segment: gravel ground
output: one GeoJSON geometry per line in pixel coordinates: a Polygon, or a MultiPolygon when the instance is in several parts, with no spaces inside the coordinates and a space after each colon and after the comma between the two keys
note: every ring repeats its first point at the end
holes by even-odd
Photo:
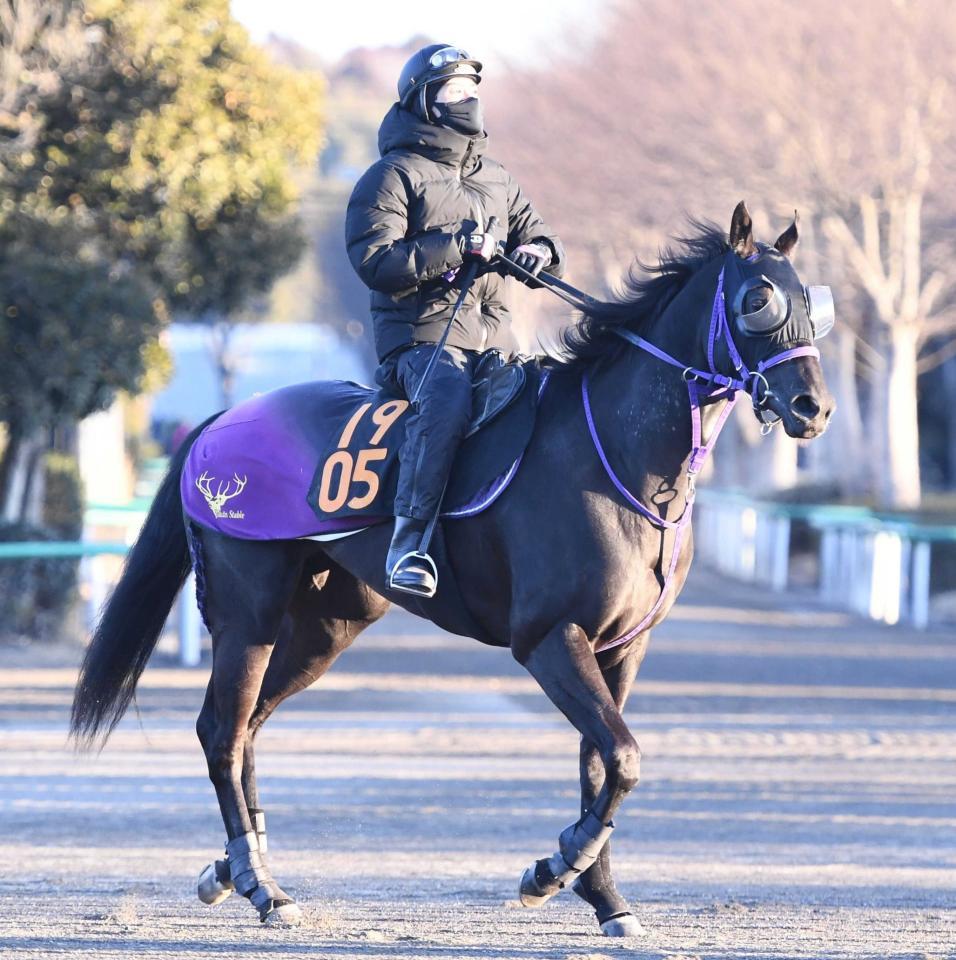
{"type": "Polygon", "coordinates": [[[649,932],[640,942],[601,938],[589,909],[567,893],[537,912],[516,905],[517,881],[527,863],[552,852],[560,829],[577,815],[576,736],[507,653],[451,637],[399,611],[368,632],[321,684],[285,705],[266,727],[259,746],[260,785],[269,815],[271,863],[278,880],[303,903],[307,922],[292,931],[261,927],[251,906],[237,897],[210,909],[194,897],[197,872],[221,849],[222,826],[193,728],[208,669],[182,670],[161,649],[144,677],[138,706],[99,756],[75,756],[64,741],[78,649],[0,646],[0,812],[8,840],[0,868],[0,956],[122,958],[236,957],[541,958],[942,958],[956,955],[956,636],[877,627],[818,607],[809,599],[771,597],[697,571],[668,623],[657,632],[627,713],[644,753],[641,785],[619,814],[614,843],[618,882],[649,932]]]}

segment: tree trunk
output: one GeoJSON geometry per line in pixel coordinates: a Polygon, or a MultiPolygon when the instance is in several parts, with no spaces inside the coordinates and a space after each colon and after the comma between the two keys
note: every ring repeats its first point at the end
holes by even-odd
{"type": "Polygon", "coordinates": [[[811,444],[811,449],[825,455],[827,463],[826,475],[819,479],[834,484],[844,496],[856,498],[870,493],[872,480],[864,454],[863,425],[856,374],[855,335],[849,330],[835,330],[832,335],[835,345],[835,362],[826,365],[827,379],[836,400],[836,408],[833,420],[825,438],[819,443],[811,444]]]}
{"type": "Polygon", "coordinates": [[[233,325],[227,322],[217,322],[210,329],[210,348],[219,383],[220,399],[223,408],[229,408],[234,404],[235,380],[235,359],[231,350],[231,340],[235,329],[233,325]]]}
{"type": "Polygon", "coordinates": [[[43,468],[44,438],[42,433],[25,435],[17,427],[12,427],[0,470],[0,519],[9,523],[29,522],[38,525],[42,525],[43,488],[44,484],[43,468]]]}
{"type": "Polygon", "coordinates": [[[888,329],[886,382],[882,424],[885,435],[886,456],[881,465],[880,499],[883,506],[901,509],[914,509],[920,506],[921,490],[919,459],[919,434],[917,414],[917,333],[915,325],[901,323],[888,329]]]}
{"type": "Polygon", "coordinates": [[[951,489],[956,489],[956,357],[949,360],[944,364],[942,373],[947,401],[945,406],[947,411],[947,451],[948,455],[945,465],[945,478],[947,486],[951,489]]]}
{"type": "Polygon", "coordinates": [[[772,431],[769,437],[763,439],[769,461],[769,473],[765,479],[767,490],[774,492],[788,490],[798,486],[798,442],[787,435],[782,425],[778,424],[772,431]]]}
{"type": "Polygon", "coordinates": [[[760,422],[755,417],[748,398],[743,394],[739,399],[733,420],[731,436],[735,438],[736,474],[733,484],[756,496],[771,496],[777,492],[793,488],[798,483],[798,444],[787,435],[779,423],[768,435],[762,435],[760,422]]]}

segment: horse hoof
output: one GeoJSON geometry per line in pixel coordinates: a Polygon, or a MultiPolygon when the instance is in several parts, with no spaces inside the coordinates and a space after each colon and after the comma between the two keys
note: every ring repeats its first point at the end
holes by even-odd
{"type": "Polygon", "coordinates": [[[522,905],[527,908],[536,908],[541,906],[551,898],[553,894],[541,890],[537,883],[535,876],[536,863],[532,863],[523,873],[519,886],[519,898],[522,905]]]}
{"type": "Polygon", "coordinates": [[[266,925],[276,927],[294,927],[299,925],[303,919],[303,913],[298,904],[294,902],[290,902],[274,908],[263,918],[262,922],[266,925]]]}
{"type": "Polygon", "coordinates": [[[609,919],[600,924],[602,932],[605,936],[621,938],[633,938],[646,936],[647,931],[633,914],[624,914],[623,915],[609,919]]]}
{"type": "MultiPolygon", "coordinates": [[[[222,871],[217,869],[217,863],[215,862],[207,865],[200,874],[197,887],[198,898],[207,905],[216,905],[226,900],[235,889],[230,879],[221,879],[222,871]]],[[[228,868],[224,873],[228,878],[228,868]]],[[[226,866],[225,861],[220,861],[226,866]]]]}

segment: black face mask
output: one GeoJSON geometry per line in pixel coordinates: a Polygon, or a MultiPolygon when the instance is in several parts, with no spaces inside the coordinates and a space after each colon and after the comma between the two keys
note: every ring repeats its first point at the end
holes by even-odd
{"type": "Polygon", "coordinates": [[[453,103],[435,103],[432,109],[438,123],[465,135],[476,135],[483,132],[483,116],[480,98],[473,97],[453,103]]]}

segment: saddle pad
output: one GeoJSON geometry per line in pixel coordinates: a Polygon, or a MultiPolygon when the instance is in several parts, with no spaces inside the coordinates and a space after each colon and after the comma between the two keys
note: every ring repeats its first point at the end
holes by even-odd
{"type": "MultiPolygon", "coordinates": [[[[203,431],[190,449],[181,477],[181,492],[185,513],[201,525],[240,539],[287,539],[344,533],[391,519],[397,480],[397,454],[403,439],[408,401],[349,381],[317,381],[291,386],[254,397],[225,412],[203,431]]],[[[533,431],[540,375],[537,364],[529,364],[526,388],[509,407],[465,442],[459,450],[446,493],[444,516],[470,516],[491,504],[511,478],[533,431]]]]}

